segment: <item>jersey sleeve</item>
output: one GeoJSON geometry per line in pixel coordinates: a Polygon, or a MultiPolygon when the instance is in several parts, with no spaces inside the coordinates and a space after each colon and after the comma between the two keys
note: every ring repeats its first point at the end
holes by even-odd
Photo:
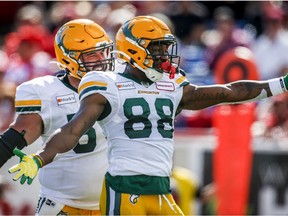
{"type": "Polygon", "coordinates": [[[117,105],[115,104],[117,100],[117,96],[116,93],[117,91],[113,77],[115,77],[115,72],[114,74],[109,72],[89,72],[82,78],[78,88],[79,98],[80,102],[85,98],[89,96],[90,95],[98,93],[104,96],[109,102],[112,107],[117,105]]]}
{"type": "Polygon", "coordinates": [[[189,84],[190,84],[189,80],[183,75],[180,73],[178,74],[176,74],[174,80],[175,78],[175,82],[178,87],[183,87],[189,84]]]}
{"type": "Polygon", "coordinates": [[[16,113],[19,114],[39,113],[41,112],[42,105],[42,101],[39,95],[35,89],[35,85],[31,85],[33,84],[30,82],[26,82],[17,87],[16,91],[15,102],[16,113]]]}

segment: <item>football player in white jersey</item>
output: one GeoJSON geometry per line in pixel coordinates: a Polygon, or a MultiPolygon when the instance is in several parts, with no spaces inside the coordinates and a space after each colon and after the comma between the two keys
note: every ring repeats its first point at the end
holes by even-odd
{"type": "MultiPolygon", "coordinates": [[[[183,213],[175,203],[170,192],[169,182],[172,166],[174,126],[175,115],[182,109],[197,110],[223,103],[233,103],[257,100],[286,92],[288,84],[287,76],[265,81],[238,81],[223,85],[199,86],[192,85],[178,70],[179,60],[177,53],[177,43],[166,24],[156,18],[149,16],[139,16],[125,22],[116,34],[116,46],[119,58],[128,63],[123,73],[99,72],[89,72],[82,78],[78,90],[80,97],[80,109],[71,121],[56,132],[41,151],[30,156],[16,150],[17,155],[22,155],[22,161],[9,169],[11,173],[18,172],[14,178],[30,183],[36,175],[39,168],[44,167],[57,158],[57,153],[62,153],[74,147],[80,137],[97,121],[103,129],[108,141],[108,156],[109,164],[108,171],[105,176],[100,203],[101,214],[108,215],[182,215],[183,213]]],[[[96,172],[91,167],[90,172],[96,172]]]]}
{"type": "MultiPolygon", "coordinates": [[[[22,84],[17,88],[15,105],[18,116],[7,131],[1,135],[0,142],[0,167],[13,155],[13,149],[17,146],[20,150],[27,145],[32,144],[39,136],[45,142],[54,131],[71,120],[74,114],[78,111],[80,104],[77,89],[81,79],[86,73],[92,70],[100,71],[112,70],[114,66],[114,60],[113,56],[110,52],[113,48],[113,43],[108,36],[102,27],[90,20],[84,19],[77,19],[64,24],[58,31],[55,37],[54,46],[58,64],[62,70],[55,76],[46,76],[34,79],[22,84]]],[[[43,168],[39,174],[39,181],[41,185],[40,196],[36,213],[38,215],[59,215],[57,214],[77,215],[100,214],[99,207],[99,202],[103,179],[108,166],[107,153],[107,143],[102,130],[97,123],[89,126],[71,150],[64,154],[60,154],[55,158],[54,162],[43,168]],[[92,167],[94,172],[89,171],[92,167]]]]}

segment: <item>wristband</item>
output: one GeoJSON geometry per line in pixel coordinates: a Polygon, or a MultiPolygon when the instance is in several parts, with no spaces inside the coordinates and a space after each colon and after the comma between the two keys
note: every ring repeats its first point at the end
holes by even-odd
{"type": "MultiPolygon", "coordinates": [[[[281,77],[279,78],[277,78],[268,80],[269,87],[271,92],[273,96],[280,94],[281,94],[287,91],[287,90],[286,86],[284,82],[285,78],[281,77]]],[[[287,81],[288,83],[288,80],[287,81]]]]}
{"type": "Polygon", "coordinates": [[[38,167],[39,168],[43,167],[44,162],[43,161],[42,157],[39,155],[33,154],[31,155],[33,159],[36,163],[38,167]]]}

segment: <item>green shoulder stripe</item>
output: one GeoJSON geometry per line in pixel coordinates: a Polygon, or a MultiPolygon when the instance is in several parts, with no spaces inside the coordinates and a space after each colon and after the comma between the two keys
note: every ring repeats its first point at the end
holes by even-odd
{"type": "Polygon", "coordinates": [[[17,107],[16,108],[16,112],[36,112],[41,111],[41,106],[21,106],[23,107],[19,106],[17,107]]]}
{"type": "Polygon", "coordinates": [[[180,86],[181,87],[188,85],[190,82],[189,81],[185,81],[181,83],[180,86]]]}
{"type": "Polygon", "coordinates": [[[80,94],[79,95],[80,101],[81,99],[87,92],[100,90],[105,91],[107,90],[107,87],[103,86],[92,86],[88,87],[82,90],[80,94]]]}

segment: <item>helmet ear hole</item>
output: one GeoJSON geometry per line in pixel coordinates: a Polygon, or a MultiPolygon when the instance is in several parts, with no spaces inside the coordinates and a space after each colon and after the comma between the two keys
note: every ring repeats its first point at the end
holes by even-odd
{"type": "Polygon", "coordinates": [[[129,52],[134,55],[135,53],[136,55],[137,51],[130,49],[128,49],[128,53],[129,52]]]}
{"type": "Polygon", "coordinates": [[[62,59],[65,64],[69,65],[70,62],[64,59],[62,59]]]}

